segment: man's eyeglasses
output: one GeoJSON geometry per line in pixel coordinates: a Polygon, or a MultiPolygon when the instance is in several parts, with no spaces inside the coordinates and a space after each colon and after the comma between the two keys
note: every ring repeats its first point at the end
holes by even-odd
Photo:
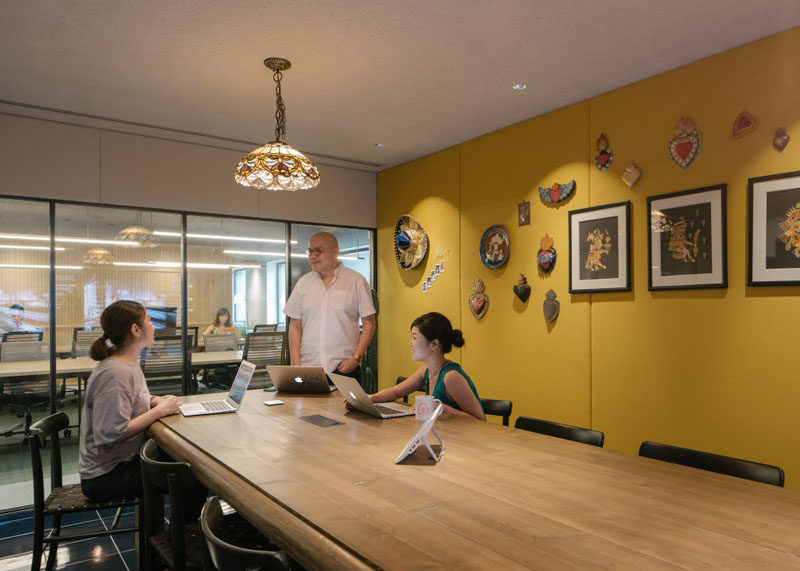
{"type": "Polygon", "coordinates": [[[318,256],[325,250],[329,249],[331,248],[322,248],[318,247],[316,248],[310,248],[306,250],[307,255],[310,257],[315,255],[318,256]]]}

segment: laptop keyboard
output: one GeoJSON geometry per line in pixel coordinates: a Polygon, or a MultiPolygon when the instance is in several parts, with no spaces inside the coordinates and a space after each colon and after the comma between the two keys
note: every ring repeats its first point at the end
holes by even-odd
{"type": "Polygon", "coordinates": [[[206,411],[213,412],[226,410],[230,410],[230,406],[224,401],[216,400],[218,401],[210,401],[202,402],[203,407],[206,411]]]}
{"type": "Polygon", "coordinates": [[[381,414],[398,414],[402,412],[396,409],[378,404],[376,404],[376,406],[381,414]]]}

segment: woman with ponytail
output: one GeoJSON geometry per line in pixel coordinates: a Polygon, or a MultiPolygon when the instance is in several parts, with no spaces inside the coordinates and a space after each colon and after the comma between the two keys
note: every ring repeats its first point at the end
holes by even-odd
{"type": "Polygon", "coordinates": [[[137,454],[144,442],[145,431],[155,420],[179,412],[180,400],[175,396],[151,396],[139,363],[141,350],[154,342],[154,327],[144,307],[137,302],[121,300],[110,304],[101,315],[102,336],[93,343],[90,352],[91,358],[99,362],[88,379],[80,426],[79,470],[83,493],[94,501],[112,501],[142,496],[142,483],[137,454]]]}
{"type": "Polygon", "coordinates": [[[444,412],[485,420],[478,394],[471,380],[458,363],[446,359],[444,355],[450,352],[453,346],[462,347],[465,343],[460,329],[453,329],[449,320],[443,314],[432,312],[423,315],[414,320],[411,326],[411,335],[410,346],[413,360],[425,363],[419,369],[401,383],[372,395],[371,400],[376,403],[392,401],[404,397],[412,392],[420,390],[435,397],[443,403],[444,412]]]}

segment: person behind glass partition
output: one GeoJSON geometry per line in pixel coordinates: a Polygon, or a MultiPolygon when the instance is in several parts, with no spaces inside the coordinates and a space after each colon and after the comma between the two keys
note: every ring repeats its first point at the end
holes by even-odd
{"type": "Polygon", "coordinates": [[[357,272],[343,266],[338,260],[339,250],[338,240],[332,233],[321,232],[311,236],[307,253],[312,271],[302,276],[298,281],[285,305],[284,312],[291,320],[288,331],[291,365],[320,366],[327,371],[342,374],[360,380],[360,363],[375,331],[375,311],[369,286],[365,278],[357,272]],[[359,318],[363,324],[359,333],[359,318]]]}
{"type": "Polygon", "coordinates": [[[412,359],[424,364],[405,380],[398,384],[373,394],[370,398],[374,403],[387,402],[401,398],[415,391],[422,391],[441,401],[443,405],[443,412],[486,420],[478,393],[471,379],[458,363],[446,359],[444,355],[450,352],[453,346],[460,347],[464,345],[463,333],[458,329],[453,329],[449,319],[440,313],[430,312],[415,319],[411,325],[411,333],[410,346],[412,359]],[[429,379],[434,379],[433,385],[429,379]]]}
{"type": "MultiPolygon", "coordinates": [[[[119,300],[106,307],[101,316],[102,336],[95,340],[90,349],[91,359],[99,361],[88,380],[82,412],[79,448],[79,472],[83,494],[95,501],[112,501],[140,497],[142,493],[142,480],[138,453],[145,440],[145,431],[155,420],[179,412],[180,400],[175,395],[151,396],[139,361],[140,351],[154,343],[154,327],[144,307],[136,301],[119,300]]],[[[206,496],[201,489],[199,495],[206,496]]]]}
{"type": "Polygon", "coordinates": [[[202,335],[232,333],[239,339],[240,335],[239,329],[232,322],[230,311],[226,307],[222,307],[217,310],[214,322],[205,329],[202,335]]]}

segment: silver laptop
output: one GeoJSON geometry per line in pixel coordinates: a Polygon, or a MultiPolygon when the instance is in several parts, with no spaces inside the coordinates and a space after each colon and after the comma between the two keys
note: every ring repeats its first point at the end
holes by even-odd
{"type": "Polygon", "coordinates": [[[293,393],[330,393],[337,388],[331,383],[327,374],[322,367],[271,365],[267,365],[267,371],[278,392],[293,393]]]}
{"type": "Polygon", "coordinates": [[[206,334],[203,336],[205,349],[206,352],[229,351],[235,351],[238,347],[238,343],[234,333],[224,333],[220,334],[206,334]]]}
{"type": "Polygon", "coordinates": [[[367,394],[356,380],[348,377],[332,373],[330,375],[333,382],[338,389],[340,393],[352,407],[360,411],[375,417],[384,418],[392,418],[413,415],[414,413],[410,407],[396,403],[373,403],[367,394]]]}
{"type": "Polygon", "coordinates": [[[180,410],[184,416],[193,416],[236,412],[240,406],[248,387],[256,367],[255,365],[247,361],[242,361],[232,384],[230,391],[225,399],[188,403],[181,405],[180,410]]]}

